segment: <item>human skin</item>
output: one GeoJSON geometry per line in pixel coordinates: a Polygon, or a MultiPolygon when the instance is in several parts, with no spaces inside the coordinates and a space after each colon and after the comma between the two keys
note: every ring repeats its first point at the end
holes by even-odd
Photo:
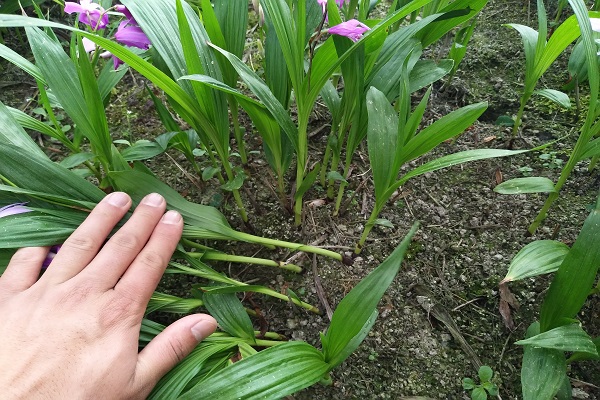
{"type": "Polygon", "coordinates": [[[150,194],[143,200],[123,227],[104,245],[105,239],[131,206],[131,199],[124,193],[116,192],[109,195],[97,205],[80,227],[68,238],[44,274],[39,276],[48,248],[22,248],[14,255],[0,281],[0,386],[2,399],[141,399],[147,396],[160,378],[171,369],[201,341],[216,329],[216,321],[208,315],[197,314],[184,317],[168,327],[138,353],[139,330],[146,306],[161,277],[182,233],[183,220],[175,210],[165,213],[166,203],[160,195],[150,194]]]}

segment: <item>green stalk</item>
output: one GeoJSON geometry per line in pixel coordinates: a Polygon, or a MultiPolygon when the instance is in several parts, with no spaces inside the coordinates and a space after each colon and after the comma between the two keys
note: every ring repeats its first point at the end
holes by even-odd
{"type": "MultiPolygon", "coordinates": [[[[298,147],[297,158],[296,181],[296,191],[300,188],[303,182],[306,172],[306,166],[308,154],[307,135],[308,122],[310,113],[310,108],[307,114],[305,110],[301,109],[301,104],[299,101],[298,106],[298,147]]],[[[295,225],[298,226],[302,224],[302,216],[303,196],[296,196],[294,205],[295,225]]]]}
{"type": "MultiPolygon", "coordinates": [[[[280,299],[286,301],[290,301],[298,306],[306,309],[312,312],[319,314],[320,310],[308,303],[303,302],[294,297],[288,296],[271,289],[262,287],[264,288],[254,288],[254,292],[263,294],[280,299]]],[[[207,279],[204,273],[194,268],[179,264],[177,264],[178,271],[175,273],[180,273],[194,276],[198,276],[202,278],[207,279]]],[[[250,286],[246,284],[232,279],[230,280],[240,287],[250,286]]],[[[244,291],[241,288],[240,291],[244,291]]]]}
{"type": "MultiPolygon", "coordinates": [[[[323,187],[325,187],[326,181],[326,175],[327,167],[331,158],[331,147],[328,142],[326,146],[322,164],[322,168],[320,174],[320,182],[323,187]]],[[[333,135],[333,132],[329,133],[333,135]]]]}
{"type": "MultiPolygon", "coordinates": [[[[333,153],[331,165],[331,170],[333,171],[337,171],[340,160],[340,155],[338,151],[337,151],[333,153]]],[[[334,197],[334,181],[335,180],[331,179],[328,181],[327,188],[327,194],[328,198],[333,199],[334,197]]],[[[347,171],[345,167],[343,177],[347,177],[347,171]]],[[[338,211],[339,207],[339,205],[336,209],[336,213],[338,211]]],[[[346,183],[342,181],[342,184],[346,183]]]]}
{"type": "Polygon", "coordinates": [[[295,243],[273,239],[261,237],[242,232],[238,232],[236,235],[237,240],[246,241],[251,243],[255,243],[267,246],[273,246],[291,249],[295,251],[301,251],[320,255],[343,262],[343,258],[341,254],[325,249],[309,245],[295,243]]]}
{"type": "Polygon", "coordinates": [[[355,254],[360,254],[363,248],[367,238],[370,232],[374,226],[377,218],[381,210],[376,206],[375,206],[369,218],[366,223],[362,234],[355,248],[355,254]]]}
{"type": "Polygon", "coordinates": [[[248,161],[243,137],[243,132],[240,126],[238,118],[239,114],[239,109],[238,104],[233,95],[228,95],[228,101],[230,106],[233,123],[234,129],[234,134],[236,141],[238,145],[238,150],[242,163],[242,164],[246,165],[248,161]]]}
{"type": "MultiPolygon", "coordinates": [[[[340,210],[341,205],[345,188],[348,184],[347,182],[343,181],[340,184],[336,201],[334,212],[333,216],[337,216],[340,210]]],[[[343,177],[347,177],[350,166],[350,160],[347,159],[344,168],[343,177]]]]}
{"type": "Polygon", "coordinates": [[[582,151],[593,135],[590,128],[586,130],[582,133],[577,141],[570,157],[562,171],[560,176],[554,187],[554,192],[549,194],[544,205],[531,225],[529,226],[528,231],[533,235],[541,223],[546,218],[547,213],[554,202],[558,197],[562,187],[566,182],[575,166],[579,160],[582,151]]]}
{"type": "MultiPolygon", "coordinates": [[[[248,221],[248,216],[242,201],[240,193],[238,189],[233,189],[232,192],[234,196],[235,201],[238,207],[240,215],[245,223],[248,221]]],[[[228,181],[232,181],[234,178],[233,172],[229,163],[227,159],[225,158],[223,163],[228,181]]]]}
{"type": "Polygon", "coordinates": [[[206,253],[190,252],[186,253],[191,257],[203,260],[221,261],[239,263],[243,263],[276,267],[298,273],[302,272],[302,268],[293,264],[286,264],[283,262],[277,262],[272,260],[260,258],[233,255],[211,251],[204,252],[206,253]]]}
{"type": "Polygon", "coordinates": [[[516,117],[514,125],[513,124],[512,136],[513,140],[515,138],[518,132],[519,127],[520,127],[524,111],[524,109],[528,101],[532,94],[533,93],[523,93],[522,97],[521,98],[520,107],[516,117]]]}

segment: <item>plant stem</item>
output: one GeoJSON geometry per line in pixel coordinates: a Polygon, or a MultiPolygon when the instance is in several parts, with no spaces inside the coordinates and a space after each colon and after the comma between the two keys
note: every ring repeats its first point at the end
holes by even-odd
{"type": "Polygon", "coordinates": [[[522,118],[524,113],[524,109],[528,101],[532,94],[533,93],[523,93],[522,97],[521,98],[520,106],[513,126],[512,135],[513,140],[515,138],[517,134],[522,121],[522,118]]]}
{"type": "Polygon", "coordinates": [[[252,243],[256,243],[267,246],[274,246],[292,249],[296,251],[301,251],[325,256],[339,261],[343,261],[342,255],[338,253],[325,249],[313,246],[295,243],[273,239],[261,237],[241,232],[240,232],[235,235],[240,240],[247,241],[252,243]]]}
{"type": "MultiPolygon", "coordinates": [[[[302,185],[305,175],[308,155],[307,134],[308,122],[310,113],[310,109],[307,113],[301,106],[302,102],[298,102],[298,148],[297,157],[296,180],[296,190],[298,190],[302,185]]],[[[294,195],[295,197],[294,211],[295,219],[295,225],[298,226],[302,223],[302,215],[303,197],[302,195],[298,196],[294,195]]]]}
{"type": "Polygon", "coordinates": [[[363,248],[367,238],[370,232],[374,226],[378,215],[380,211],[376,205],[366,223],[362,234],[355,248],[355,254],[360,254],[363,248]]]}
{"type": "MultiPolygon", "coordinates": [[[[242,201],[240,193],[238,189],[233,189],[232,192],[234,196],[235,201],[238,207],[240,215],[245,223],[248,221],[248,216],[242,201]]],[[[230,165],[228,160],[224,158],[223,166],[225,170],[228,181],[232,181],[234,178],[233,172],[230,165]]]]}
{"type": "Polygon", "coordinates": [[[276,267],[298,273],[302,272],[302,268],[293,264],[286,264],[283,262],[279,262],[267,259],[243,256],[232,255],[213,251],[208,251],[203,253],[193,252],[186,253],[191,257],[200,259],[204,261],[205,260],[221,261],[239,263],[243,263],[276,267]]]}
{"type": "MultiPolygon", "coordinates": [[[[337,195],[335,207],[333,215],[337,216],[340,210],[341,205],[345,188],[348,184],[346,181],[342,181],[340,184],[338,191],[338,195],[337,195]]],[[[345,179],[348,175],[348,173],[350,166],[350,162],[346,162],[346,164],[344,167],[343,176],[345,179]]]]}
{"type": "Polygon", "coordinates": [[[240,155],[243,166],[248,163],[243,136],[243,132],[241,128],[239,123],[238,116],[239,109],[238,104],[233,95],[228,96],[234,128],[234,134],[238,147],[238,151],[240,155]]]}

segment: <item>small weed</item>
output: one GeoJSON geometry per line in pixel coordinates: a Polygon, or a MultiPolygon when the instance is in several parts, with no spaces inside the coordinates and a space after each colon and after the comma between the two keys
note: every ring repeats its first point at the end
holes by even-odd
{"type": "Polygon", "coordinates": [[[488,398],[488,394],[491,396],[498,396],[498,388],[495,384],[491,382],[493,375],[492,369],[488,366],[480,366],[478,373],[480,384],[475,384],[474,380],[470,378],[463,378],[463,388],[466,390],[471,390],[471,399],[476,400],[485,400],[488,398]]]}

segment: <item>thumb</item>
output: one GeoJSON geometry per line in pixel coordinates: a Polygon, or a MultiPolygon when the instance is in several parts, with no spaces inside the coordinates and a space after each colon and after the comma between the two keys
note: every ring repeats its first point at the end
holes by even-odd
{"type": "Polygon", "coordinates": [[[161,377],[173,368],[195,348],[197,344],[215,331],[217,324],[216,320],[211,316],[204,314],[197,314],[187,316],[170,325],[158,335],[139,353],[135,376],[136,378],[135,387],[147,388],[151,390],[161,377]]]}

